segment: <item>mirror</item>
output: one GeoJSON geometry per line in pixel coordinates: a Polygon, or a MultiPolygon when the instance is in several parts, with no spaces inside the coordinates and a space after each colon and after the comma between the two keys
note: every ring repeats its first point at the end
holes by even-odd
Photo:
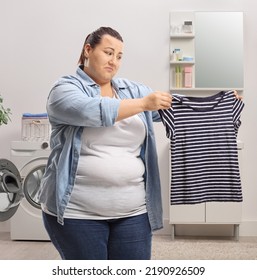
{"type": "Polygon", "coordinates": [[[243,12],[195,12],[194,28],[195,32],[195,88],[243,88],[243,12]]]}

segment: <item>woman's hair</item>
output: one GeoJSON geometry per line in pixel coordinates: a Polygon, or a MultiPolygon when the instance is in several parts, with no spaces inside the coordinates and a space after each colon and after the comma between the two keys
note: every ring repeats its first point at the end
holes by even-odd
{"type": "Polygon", "coordinates": [[[101,27],[99,28],[88,35],[87,36],[83,45],[82,51],[79,59],[78,64],[84,64],[85,58],[84,52],[84,48],[86,44],[90,44],[91,47],[94,48],[99,44],[100,44],[101,40],[104,35],[109,35],[123,42],[123,40],[120,34],[115,30],[110,27],[101,27]]]}

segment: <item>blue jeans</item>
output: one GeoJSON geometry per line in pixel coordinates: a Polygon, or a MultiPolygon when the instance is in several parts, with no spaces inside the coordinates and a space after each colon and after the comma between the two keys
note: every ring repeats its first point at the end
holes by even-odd
{"type": "Polygon", "coordinates": [[[62,259],[71,260],[77,260],[81,259],[86,260],[149,260],[151,257],[151,252],[152,234],[147,214],[146,214],[125,218],[109,220],[95,220],[73,219],[64,219],[64,225],[59,224],[56,217],[50,215],[43,212],[43,218],[45,227],[53,244],[58,251],[62,259]]]}

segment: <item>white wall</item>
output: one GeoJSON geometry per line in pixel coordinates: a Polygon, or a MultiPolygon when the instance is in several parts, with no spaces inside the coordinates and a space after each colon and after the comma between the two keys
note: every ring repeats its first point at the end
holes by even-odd
{"type": "MultiPolygon", "coordinates": [[[[4,97],[6,106],[12,108],[12,121],[9,125],[0,127],[0,152],[1,158],[9,158],[11,140],[20,140],[21,124],[21,115],[25,112],[36,113],[45,112],[45,105],[47,96],[52,83],[61,75],[74,73],[85,36],[93,30],[103,25],[114,27],[121,33],[125,42],[125,53],[122,67],[118,75],[145,83],[155,89],[168,91],[169,87],[169,12],[178,10],[203,11],[244,11],[245,57],[245,83],[244,100],[246,105],[242,116],[243,124],[240,130],[240,140],[244,141],[243,184],[244,199],[243,206],[243,218],[240,235],[257,235],[257,172],[255,171],[257,154],[257,137],[256,126],[257,112],[255,104],[257,104],[256,84],[256,55],[257,43],[256,30],[257,22],[255,1],[249,0],[218,0],[214,1],[202,0],[183,0],[177,1],[169,0],[111,0],[107,1],[97,0],[92,1],[86,0],[0,0],[0,32],[1,36],[0,51],[0,92],[4,97]]],[[[158,124],[156,128],[163,192],[164,214],[166,224],[168,220],[168,191],[169,185],[168,154],[168,143],[162,125],[158,124]]],[[[0,223],[0,231],[9,230],[9,222],[0,223]]],[[[168,224],[165,230],[169,232],[168,224]]]]}

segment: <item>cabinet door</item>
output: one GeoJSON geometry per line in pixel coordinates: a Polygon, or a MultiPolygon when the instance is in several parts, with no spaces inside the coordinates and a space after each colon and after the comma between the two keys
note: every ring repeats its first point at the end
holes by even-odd
{"type": "Polygon", "coordinates": [[[230,224],[240,223],[241,219],[242,211],[242,203],[240,202],[210,202],[206,203],[206,223],[223,223],[230,224]]]}
{"type": "Polygon", "coordinates": [[[200,203],[202,204],[188,205],[171,205],[170,208],[170,214],[169,216],[171,225],[172,224],[176,224],[195,223],[205,223],[205,203],[200,203]]]}

